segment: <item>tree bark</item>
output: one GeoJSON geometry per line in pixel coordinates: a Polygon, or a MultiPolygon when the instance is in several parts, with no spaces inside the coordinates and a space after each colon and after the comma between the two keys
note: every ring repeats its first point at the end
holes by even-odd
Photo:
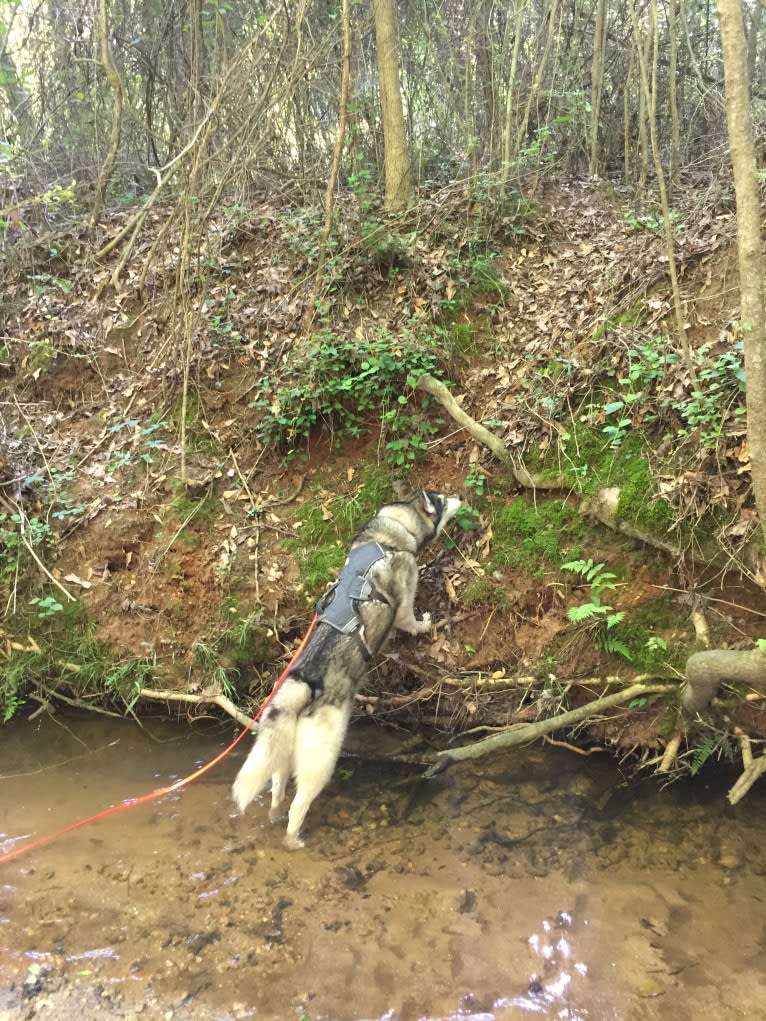
{"type": "Polygon", "coordinates": [[[375,31],[384,142],[385,207],[389,209],[399,209],[408,205],[412,195],[412,187],[408,148],[405,130],[399,73],[399,52],[395,0],[374,0],[375,31]]]}
{"type": "Polygon", "coordinates": [[[744,344],[744,356],[747,385],[746,398],[748,443],[754,496],[762,531],[766,525],[766,370],[766,309],[764,301],[764,263],[762,249],[758,185],[747,78],[747,49],[741,0],[717,0],[724,62],[727,119],[736,198],[740,295],[740,321],[744,344]]]}
{"type": "Polygon", "coordinates": [[[683,699],[684,709],[692,713],[700,712],[706,708],[724,681],[746,684],[759,691],[766,691],[766,649],[756,648],[748,650],[734,650],[712,649],[693,654],[688,658],[685,669],[686,683],[683,699]]]}

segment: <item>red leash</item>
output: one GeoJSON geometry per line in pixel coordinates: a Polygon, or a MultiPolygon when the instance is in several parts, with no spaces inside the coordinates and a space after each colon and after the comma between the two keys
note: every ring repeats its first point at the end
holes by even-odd
{"type": "Polygon", "coordinates": [[[318,621],[315,613],[311,623],[298,649],[277,680],[272,690],[248,725],[240,732],[230,745],[208,762],[191,774],[167,786],[156,789],[142,796],[124,801],[100,812],[56,831],[27,842],[0,856],[0,864],[10,861],[33,849],[46,845],[58,838],[100,820],[154,800],[183,788],[215,766],[229,753],[260,718],[278,691],[295,662],[304,650],[318,621]]]}

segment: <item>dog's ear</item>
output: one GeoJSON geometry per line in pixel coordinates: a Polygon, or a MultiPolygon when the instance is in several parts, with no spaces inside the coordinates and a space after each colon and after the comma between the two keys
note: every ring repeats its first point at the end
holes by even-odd
{"type": "Polygon", "coordinates": [[[431,518],[436,518],[437,510],[431,499],[428,490],[422,489],[418,491],[418,502],[427,516],[431,518]]]}

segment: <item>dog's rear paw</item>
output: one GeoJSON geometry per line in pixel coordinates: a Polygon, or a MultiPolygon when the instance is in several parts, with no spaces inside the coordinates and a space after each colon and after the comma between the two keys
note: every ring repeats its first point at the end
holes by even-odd
{"type": "Polygon", "coordinates": [[[268,815],[270,823],[276,823],[284,818],[287,812],[280,806],[272,807],[269,811],[268,815]]]}
{"type": "Polygon", "coordinates": [[[287,833],[283,840],[283,844],[287,849],[292,851],[301,849],[305,847],[305,842],[299,835],[287,833]]]}

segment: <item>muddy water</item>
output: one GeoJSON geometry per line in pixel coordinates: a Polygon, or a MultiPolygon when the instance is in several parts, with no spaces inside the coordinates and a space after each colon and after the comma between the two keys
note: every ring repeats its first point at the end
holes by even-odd
{"type": "MultiPolygon", "coordinates": [[[[33,1018],[244,1019],[467,1019],[641,1019],[760,1018],[766,1014],[766,816],[763,796],[757,789],[735,810],[724,801],[727,778],[659,790],[653,781],[625,785],[613,762],[550,748],[529,750],[454,769],[426,783],[415,765],[390,761],[402,742],[379,727],[357,725],[337,777],[310,812],[304,852],[286,853],[260,804],[242,820],[233,814],[227,790],[247,750],[244,741],[221,765],[186,790],[86,827],[0,867],[0,1019],[33,1018]]],[[[229,744],[231,727],[153,722],[144,729],[122,720],[47,719],[10,725],[0,731],[0,852],[182,776],[229,744]]]]}

